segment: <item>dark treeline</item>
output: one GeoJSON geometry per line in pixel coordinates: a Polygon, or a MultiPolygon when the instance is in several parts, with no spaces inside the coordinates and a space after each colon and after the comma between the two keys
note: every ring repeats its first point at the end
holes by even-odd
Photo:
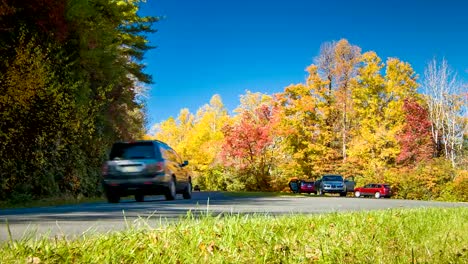
{"type": "Polygon", "coordinates": [[[154,17],[141,17],[137,13],[140,0],[113,1],[109,0],[32,0],[26,1],[0,0],[0,200],[11,199],[27,199],[65,194],[91,196],[99,195],[100,168],[103,157],[113,141],[137,138],[143,136],[145,123],[144,104],[141,97],[142,84],[151,82],[150,76],[144,73],[141,61],[146,50],[151,49],[144,34],[153,32],[152,25],[158,19],[154,17]]]}

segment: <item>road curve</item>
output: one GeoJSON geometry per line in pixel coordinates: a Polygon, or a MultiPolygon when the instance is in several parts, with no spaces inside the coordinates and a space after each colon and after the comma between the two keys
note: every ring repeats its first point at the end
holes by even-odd
{"type": "Polygon", "coordinates": [[[340,197],[299,196],[249,197],[239,197],[231,196],[218,192],[194,192],[191,200],[185,200],[180,197],[173,201],[165,201],[162,196],[145,197],[145,202],[138,203],[131,199],[124,199],[119,204],[99,203],[85,203],[77,205],[17,209],[0,209],[0,242],[25,238],[34,236],[39,237],[44,236],[74,238],[98,232],[106,232],[122,230],[129,226],[149,226],[154,227],[186,215],[190,211],[196,215],[208,212],[212,214],[227,213],[249,213],[277,215],[284,214],[307,213],[306,214],[365,210],[379,210],[393,208],[438,207],[467,207],[468,203],[457,203],[405,200],[340,197]]]}

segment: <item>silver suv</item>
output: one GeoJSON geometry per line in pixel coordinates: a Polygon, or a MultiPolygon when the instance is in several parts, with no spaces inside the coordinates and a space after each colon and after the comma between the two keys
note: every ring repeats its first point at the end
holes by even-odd
{"type": "Polygon", "coordinates": [[[347,192],[345,183],[343,177],[340,175],[333,175],[329,174],[331,175],[323,175],[323,177],[315,182],[315,186],[316,192],[320,195],[322,195],[326,193],[339,193],[341,197],[342,196],[346,196],[347,192]]]}
{"type": "Polygon", "coordinates": [[[192,191],[191,172],[187,169],[188,161],[183,161],[177,153],[165,143],[157,140],[149,140],[145,141],[121,142],[113,144],[108,161],[105,162],[102,167],[103,186],[108,202],[117,204],[123,196],[134,195],[136,201],[140,202],[144,201],[144,195],[165,195],[166,200],[174,200],[177,193],[181,193],[184,199],[191,199],[192,191]]]}

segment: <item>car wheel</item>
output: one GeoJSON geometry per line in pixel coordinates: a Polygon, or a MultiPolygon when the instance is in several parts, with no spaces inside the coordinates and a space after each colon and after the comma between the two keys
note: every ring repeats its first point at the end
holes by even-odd
{"type": "Polygon", "coordinates": [[[183,193],[183,198],[186,199],[191,199],[192,195],[192,185],[190,181],[189,181],[183,193]]]}
{"type": "Polygon", "coordinates": [[[374,196],[376,196],[374,197],[378,199],[382,197],[381,196],[380,192],[376,192],[374,196]]]}
{"type": "Polygon", "coordinates": [[[356,195],[354,196],[358,198],[362,195],[361,194],[359,191],[355,191],[354,195],[356,195]]]}
{"type": "Polygon", "coordinates": [[[176,187],[174,178],[172,178],[167,188],[165,195],[166,200],[174,200],[176,197],[176,187]]]}
{"type": "Polygon", "coordinates": [[[340,193],[341,198],[342,197],[346,196],[347,193],[345,192],[341,192],[343,193],[340,193]]]}
{"type": "Polygon", "coordinates": [[[135,200],[138,202],[143,202],[144,200],[144,195],[142,194],[135,194],[135,200]]]}
{"type": "Polygon", "coordinates": [[[110,203],[119,203],[120,199],[120,196],[115,194],[108,194],[110,193],[106,194],[107,198],[107,201],[110,203]]]}

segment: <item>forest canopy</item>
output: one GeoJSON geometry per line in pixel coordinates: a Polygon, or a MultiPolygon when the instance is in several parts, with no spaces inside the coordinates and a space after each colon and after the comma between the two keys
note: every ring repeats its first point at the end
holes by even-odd
{"type": "Polygon", "coordinates": [[[233,114],[229,114],[219,95],[214,95],[209,103],[203,106],[194,114],[183,108],[177,118],[170,118],[154,126],[153,131],[147,138],[156,138],[167,142],[191,161],[195,176],[195,181],[205,189],[218,190],[285,190],[289,179],[294,177],[313,180],[326,173],[339,173],[347,177],[354,177],[359,185],[371,182],[385,182],[391,184],[396,195],[403,198],[424,199],[468,200],[464,191],[468,186],[467,157],[467,102],[466,85],[457,79],[445,60],[439,61],[434,59],[427,67],[422,80],[409,63],[391,57],[384,61],[373,51],[362,52],[361,48],[343,40],[324,43],[313,63],[306,68],[308,75],[304,82],[285,87],[283,93],[265,94],[248,91],[240,97],[240,104],[233,114]]]}
{"type": "Polygon", "coordinates": [[[111,143],[117,140],[127,140],[140,138],[144,135],[145,117],[145,105],[141,98],[142,84],[151,82],[151,77],[144,72],[143,55],[150,48],[146,35],[154,31],[151,25],[159,19],[155,17],[143,17],[138,14],[139,0],[34,0],[28,1],[0,0],[0,199],[31,199],[35,197],[54,196],[65,194],[92,196],[100,194],[100,165],[111,143]]]}

